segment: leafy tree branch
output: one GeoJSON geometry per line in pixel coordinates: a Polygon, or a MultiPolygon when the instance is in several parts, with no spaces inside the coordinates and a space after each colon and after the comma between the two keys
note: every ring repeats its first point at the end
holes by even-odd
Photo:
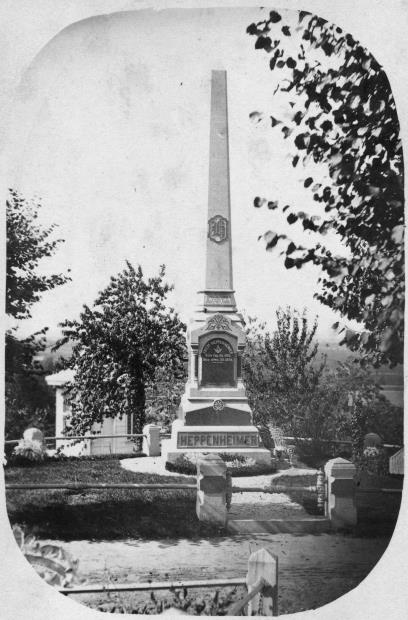
{"type": "MultiPolygon", "coordinates": [[[[258,208],[264,205],[283,214],[289,224],[301,226],[305,233],[315,233],[320,239],[307,247],[297,244],[277,232],[269,231],[264,235],[268,251],[279,246],[287,269],[300,268],[309,261],[321,269],[320,285],[315,297],[322,303],[337,311],[348,320],[357,320],[362,330],[356,331],[338,323],[333,326],[343,334],[343,341],[351,350],[360,352],[366,360],[378,365],[385,363],[392,365],[402,362],[404,319],[404,217],[403,158],[396,107],[385,71],[371,54],[349,34],[318,16],[300,10],[297,23],[285,23],[278,12],[272,11],[268,19],[249,26],[247,32],[256,38],[255,47],[267,54],[271,71],[281,73],[277,89],[287,97],[288,121],[270,116],[270,125],[274,131],[280,131],[293,147],[292,166],[305,166],[304,187],[309,189],[319,211],[313,216],[288,205],[281,207],[277,201],[256,197],[253,205],[258,208]],[[344,255],[337,255],[326,246],[321,238],[330,233],[337,235],[347,250],[344,255]],[[325,180],[313,178],[307,169],[317,164],[325,169],[325,180]]],[[[261,116],[258,111],[249,115],[257,122],[261,116]]]]}

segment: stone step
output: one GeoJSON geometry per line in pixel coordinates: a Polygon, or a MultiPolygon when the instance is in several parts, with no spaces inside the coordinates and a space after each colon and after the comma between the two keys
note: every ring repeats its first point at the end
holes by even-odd
{"type": "Polygon", "coordinates": [[[330,521],[325,517],[312,517],[308,518],[303,517],[301,518],[279,519],[262,520],[246,519],[228,519],[227,531],[232,534],[251,534],[266,533],[279,534],[283,533],[298,534],[317,534],[329,532],[331,528],[330,521]]]}

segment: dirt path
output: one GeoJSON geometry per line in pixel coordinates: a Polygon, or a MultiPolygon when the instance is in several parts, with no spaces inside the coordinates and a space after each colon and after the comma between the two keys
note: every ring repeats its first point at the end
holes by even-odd
{"type": "Polygon", "coordinates": [[[175,580],[205,578],[235,577],[245,575],[249,551],[264,546],[279,557],[279,584],[280,613],[290,613],[315,608],[334,600],[359,584],[379,560],[389,542],[387,538],[364,539],[332,534],[295,536],[290,534],[268,535],[226,537],[214,540],[141,541],[131,540],[120,542],[100,542],[78,541],[60,544],[79,559],[80,570],[88,582],[108,583],[112,580],[127,582],[154,580],[175,580]]]}

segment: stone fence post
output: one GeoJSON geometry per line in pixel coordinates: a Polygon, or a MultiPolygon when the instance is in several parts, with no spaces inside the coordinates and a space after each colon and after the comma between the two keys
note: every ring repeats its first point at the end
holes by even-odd
{"type": "Polygon", "coordinates": [[[357,513],[355,499],[355,482],[356,468],[354,464],[342,458],[336,458],[328,461],[324,468],[327,481],[327,496],[325,508],[325,514],[330,520],[334,528],[350,528],[357,524],[357,513]]]}
{"type": "Polygon", "coordinates": [[[227,487],[226,464],[218,454],[207,454],[198,458],[197,465],[197,489],[196,512],[199,520],[209,523],[217,524],[223,527],[227,524],[227,512],[226,497],[227,487]]]}
{"type": "Polygon", "coordinates": [[[154,424],[148,424],[143,427],[143,442],[142,449],[143,453],[149,456],[160,456],[161,452],[160,441],[160,427],[154,424]]]}

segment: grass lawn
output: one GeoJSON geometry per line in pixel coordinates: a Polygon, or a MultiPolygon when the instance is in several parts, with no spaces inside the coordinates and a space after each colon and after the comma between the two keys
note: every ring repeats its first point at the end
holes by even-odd
{"type": "MultiPolygon", "coordinates": [[[[195,510],[196,490],[90,490],[81,491],[67,490],[7,490],[7,508],[11,524],[18,524],[37,537],[64,540],[115,540],[127,538],[159,539],[164,538],[183,538],[192,539],[221,536],[226,533],[218,527],[205,525],[197,519],[195,510]]],[[[195,483],[195,477],[166,476],[132,472],[121,468],[119,459],[91,459],[52,461],[25,467],[8,466],[5,470],[6,483],[104,482],[109,483],[195,483]]],[[[366,475],[361,477],[356,496],[358,515],[358,523],[354,533],[359,536],[391,536],[397,520],[401,498],[401,494],[364,493],[364,487],[401,487],[402,480],[389,476],[381,478],[366,475]]],[[[316,493],[292,490],[286,493],[292,500],[303,505],[310,515],[321,514],[317,508],[316,493]]],[[[291,486],[307,486],[316,484],[316,473],[309,476],[288,476],[283,473],[273,483],[291,486]]]]}
{"type": "MultiPolygon", "coordinates": [[[[7,509],[11,524],[19,524],[38,537],[65,540],[110,540],[128,538],[167,538],[178,537],[195,538],[219,534],[219,528],[206,526],[197,519],[195,510],[196,494],[194,490],[92,490],[81,491],[65,490],[7,490],[7,509]]],[[[55,483],[59,482],[144,483],[195,483],[195,477],[166,476],[131,472],[122,468],[118,459],[81,459],[46,463],[25,467],[6,467],[5,472],[6,483],[55,483]]]]}

